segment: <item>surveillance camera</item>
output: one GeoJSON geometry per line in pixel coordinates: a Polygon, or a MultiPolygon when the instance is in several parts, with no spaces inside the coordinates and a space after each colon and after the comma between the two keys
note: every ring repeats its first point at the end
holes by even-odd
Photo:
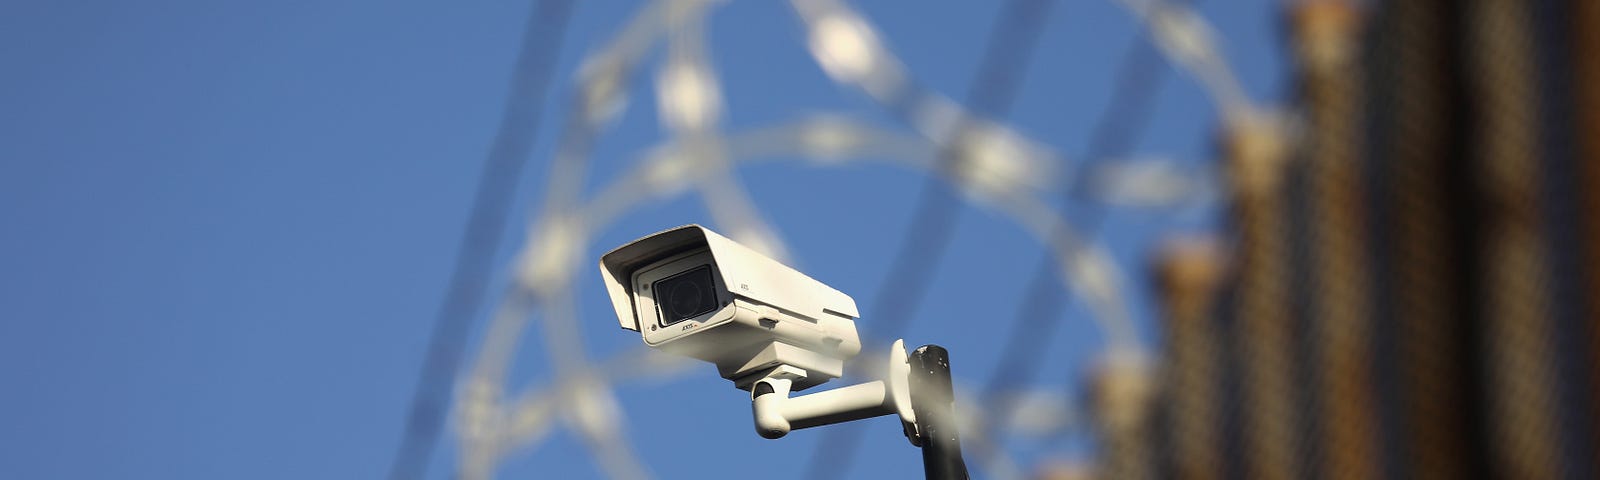
{"type": "Polygon", "coordinates": [[[753,384],[779,367],[804,371],[794,376],[793,390],[801,390],[841,376],[844,362],[860,352],[861,346],[854,321],[859,315],[853,298],[778,262],[699,225],[686,225],[646,236],[604,254],[600,260],[601,273],[622,328],[640,332],[647,346],[715,363],[721,376],[734,382],[738,388],[749,390],[753,384]]]}
{"type": "Polygon", "coordinates": [[[754,424],[759,435],[770,440],[786,436],[789,431],[896,414],[909,441],[923,450],[927,478],[967,479],[954,422],[948,358],[943,348],[932,344],[907,355],[903,340],[896,340],[889,349],[884,379],[797,396],[791,394],[841,376],[844,363],[862,349],[854,321],[859,315],[852,298],[797,271],[700,226],[688,225],[645,236],[602,255],[599,267],[622,328],[639,332],[647,346],[715,363],[721,375],[749,393],[754,424]]]}

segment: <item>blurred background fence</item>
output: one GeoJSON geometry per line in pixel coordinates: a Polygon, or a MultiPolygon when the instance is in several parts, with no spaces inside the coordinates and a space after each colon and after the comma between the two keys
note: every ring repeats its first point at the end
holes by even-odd
{"type": "Polygon", "coordinates": [[[1226,128],[1222,143],[1232,185],[1232,219],[1218,240],[1231,248],[1180,246],[1159,259],[1167,307],[1163,366],[1167,371],[1146,423],[1105,431],[1113,457],[1145,456],[1160,476],[1278,478],[1593,478],[1596,474],[1597,327],[1596,206],[1594,82],[1596,8],[1592,2],[1398,1],[1364,3],[1304,2],[1288,5],[1284,23],[1295,43],[1298,122],[1291,132],[1272,125],[1226,128]]]}

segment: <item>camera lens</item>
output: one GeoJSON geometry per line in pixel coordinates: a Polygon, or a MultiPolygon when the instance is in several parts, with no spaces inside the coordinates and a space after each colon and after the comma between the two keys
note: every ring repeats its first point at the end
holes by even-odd
{"type": "Polygon", "coordinates": [[[663,325],[668,325],[705,314],[718,308],[715,287],[709,265],[703,265],[693,269],[656,281],[653,287],[660,312],[663,325]]]}

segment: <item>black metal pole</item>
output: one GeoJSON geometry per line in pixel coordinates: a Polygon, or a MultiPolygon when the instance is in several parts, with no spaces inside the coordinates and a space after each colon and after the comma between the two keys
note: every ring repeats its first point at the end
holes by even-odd
{"type": "Polygon", "coordinates": [[[917,425],[922,437],[921,447],[926,478],[930,480],[968,480],[969,476],[962,456],[953,405],[953,394],[947,349],[936,345],[925,345],[912,352],[908,360],[911,367],[909,383],[912,407],[916,416],[917,425]]]}

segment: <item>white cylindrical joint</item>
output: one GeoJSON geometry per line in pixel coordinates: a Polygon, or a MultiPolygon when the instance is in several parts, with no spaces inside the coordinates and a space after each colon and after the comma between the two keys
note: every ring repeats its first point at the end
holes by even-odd
{"type": "Polygon", "coordinates": [[[783,437],[790,431],[791,427],[784,414],[784,407],[790,392],[791,380],[767,378],[759,381],[751,387],[753,415],[757,432],[761,436],[768,439],[775,439],[783,437]]]}

